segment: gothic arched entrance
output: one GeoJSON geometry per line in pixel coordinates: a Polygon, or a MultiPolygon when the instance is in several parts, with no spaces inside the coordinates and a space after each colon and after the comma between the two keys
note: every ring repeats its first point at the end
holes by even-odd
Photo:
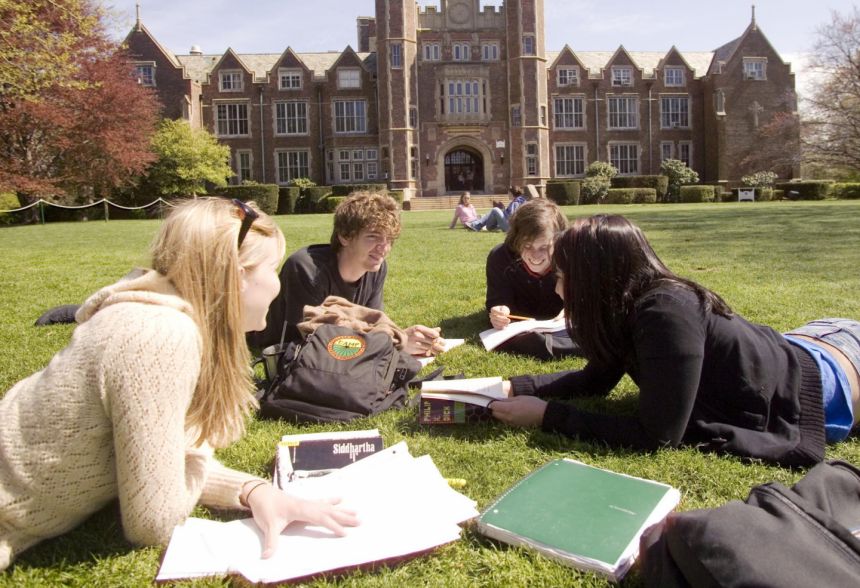
{"type": "Polygon", "coordinates": [[[470,191],[484,191],[484,177],[483,158],[476,150],[465,147],[459,147],[445,154],[444,164],[445,168],[445,190],[449,192],[470,191]]]}

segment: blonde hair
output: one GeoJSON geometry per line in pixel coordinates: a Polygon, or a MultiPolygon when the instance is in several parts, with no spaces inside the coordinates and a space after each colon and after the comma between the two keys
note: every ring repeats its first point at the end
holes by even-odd
{"type": "Polygon", "coordinates": [[[330,242],[332,250],[337,253],[344,247],[338,238],[351,239],[355,237],[363,230],[378,231],[393,240],[399,237],[401,228],[398,206],[397,202],[387,194],[365,191],[358,191],[352,193],[335,208],[333,230],[330,242]]]}
{"type": "Polygon", "coordinates": [[[253,203],[248,203],[260,216],[253,221],[239,251],[237,245],[242,216],[238,207],[229,200],[218,198],[199,198],[178,204],[166,219],[152,246],[152,267],[170,280],[182,298],[191,304],[203,344],[200,374],[186,417],[186,429],[194,433],[198,444],[205,441],[214,447],[223,447],[235,440],[244,432],[246,417],[257,405],[253,392],[249,353],[242,327],[242,316],[240,268],[250,271],[266,260],[266,238],[277,239],[282,258],[285,248],[284,236],[268,215],[259,211],[253,203]]]}

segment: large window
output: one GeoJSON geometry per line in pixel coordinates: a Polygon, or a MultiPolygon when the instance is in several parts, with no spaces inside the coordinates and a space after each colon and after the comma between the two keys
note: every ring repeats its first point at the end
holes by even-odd
{"type": "Polygon", "coordinates": [[[661,96],[661,128],[689,128],[689,96],[661,96]]]}
{"type": "Polygon", "coordinates": [[[398,42],[392,42],[390,45],[390,67],[396,69],[402,68],[403,64],[403,48],[402,43],[398,42]]]}
{"type": "Polygon", "coordinates": [[[637,143],[618,143],[609,145],[609,152],[610,162],[618,171],[622,175],[633,175],[638,174],[639,169],[638,154],[639,147],[637,143]]]}
{"type": "Polygon", "coordinates": [[[344,89],[361,88],[361,81],[360,70],[357,68],[337,68],[337,87],[340,89],[344,89]]]}
{"type": "Polygon", "coordinates": [[[328,181],[332,183],[342,183],[354,181],[371,180],[376,179],[378,174],[378,152],[377,148],[358,147],[358,148],[331,150],[327,152],[327,158],[330,163],[328,167],[328,181]],[[336,158],[337,164],[333,164],[336,158]]]}
{"type": "Polygon", "coordinates": [[[155,80],[155,63],[139,63],[135,65],[135,70],[138,83],[143,86],[153,87],[156,85],[155,80]]]}
{"type": "Polygon", "coordinates": [[[767,60],[764,58],[745,58],[743,60],[743,65],[744,79],[749,80],[766,80],[766,68],[767,60]]]}
{"type": "Polygon", "coordinates": [[[486,82],[480,80],[448,80],[445,85],[446,93],[446,114],[455,117],[472,117],[482,115],[485,110],[485,102],[486,82]]]}
{"type": "Polygon", "coordinates": [[[243,76],[241,70],[228,70],[219,72],[219,89],[223,92],[239,92],[243,91],[243,76]]]}
{"type": "Polygon", "coordinates": [[[554,125],[556,129],[580,129],[584,128],[584,97],[564,97],[564,98],[554,98],[554,125]]]}
{"type": "Polygon", "coordinates": [[[561,177],[582,176],[585,172],[585,144],[559,144],[555,146],[555,177],[561,177]]]}
{"type": "Polygon", "coordinates": [[[662,141],[660,144],[661,162],[670,159],[674,159],[674,143],[670,141],[662,141]]]}
{"type": "Polygon", "coordinates": [[[221,137],[238,136],[244,136],[249,134],[248,117],[248,105],[245,101],[240,103],[216,103],[216,129],[217,135],[221,137]]]}
{"type": "Polygon", "coordinates": [[[469,44],[460,42],[452,44],[452,55],[454,61],[467,61],[471,60],[471,48],[469,44]]]}
{"type": "Polygon", "coordinates": [[[511,107],[511,125],[515,127],[521,127],[522,123],[521,107],[519,105],[515,105],[511,107]]]}
{"type": "Polygon", "coordinates": [[[680,87],[685,85],[685,69],[682,67],[669,66],[664,69],[664,85],[668,87],[680,87]]]}
{"type": "Polygon", "coordinates": [[[363,100],[338,100],[333,103],[336,133],[366,133],[366,102],[363,100]]]}
{"type": "Polygon", "coordinates": [[[440,43],[436,42],[430,43],[423,43],[423,57],[424,61],[439,61],[441,58],[441,48],[440,43]]]}
{"type": "Polygon", "coordinates": [[[288,102],[275,102],[275,132],[279,135],[306,135],[308,131],[307,102],[301,101],[292,101],[288,102]]]}
{"type": "Polygon", "coordinates": [[[298,69],[278,69],[279,89],[284,90],[294,90],[302,88],[302,71],[298,69]]]}
{"type": "Polygon", "coordinates": [[[678,159],[683,162],[688,166],[686,167],[692,167],[692,142],[688,141],[682,141],[678,143],[678,159]]]}
{"type": "Polygon", "coordinates": [[[638,128],[638,97],[632,96],[608,96],[609,124],[609,129],[634,129],[638,128]]]}
{"type": "Polygon", "coordinates": [[[310,178],[309,161],[309,152],[305,150],[276,151],[277,172],[278,184],[286,184],[295,178],[310,178]]]}
{"type": "Polygon", "coordinates": [[[624,66],[613,66],[611,69],[611,82],[613,87],[623,87],[632,86],[633,82],[633,74],[632,67],[624,66]]]}
{"type": "Polygon", "coordinates": [[[561,87],[564,86],[579,86],[579,68],[575,66],[572,67],[568,66],[562,66],[557,69],[557,85],[561,87]]]}

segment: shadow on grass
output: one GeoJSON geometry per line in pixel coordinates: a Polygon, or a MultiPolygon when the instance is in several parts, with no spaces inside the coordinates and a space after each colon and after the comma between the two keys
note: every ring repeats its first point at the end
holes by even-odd
{"type": "Polygon", "coordinates": [[[450,338],[464,338],[467,342],[481,345],[478,334],[489,327],[487,318],[487,314],[483,309],[474,312],[470,314],[445,318],[439,322],[445,337],[450,338]]]}

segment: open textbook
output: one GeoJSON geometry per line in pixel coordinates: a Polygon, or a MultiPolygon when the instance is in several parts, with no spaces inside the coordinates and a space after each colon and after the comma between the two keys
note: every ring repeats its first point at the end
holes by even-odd
{"type": "Polygon", "coordinates": [[[540,320],[532,319],[512,322],[502,329],[491,328],[480,333],[479,336],[486,350],[491,351],[506,341],[518,335],[528,332],[550,332],[563,331],[566,327],[564,318],[557,318],[555,319],[540,320]]]}
{"type": "Polygon", "coordinates": [[[272,583],[305,579],[326,573],[341,573],[347,570],[394,562],[421,554],[460,538],[459,524],[478,515],[474,501],[452,489],[441,475],[429,456],[412,457],[405,443],[401,442],[324,476],[298,480],[290,485],[290,494],[313,499],[341,497],[343,506],[356,511],[361,525],[347,529],[345,537],[338,537],[324,528],[298,523],[289,526],[281,535],[276,553],[269,559],[262,560],[262,534],[251,518],[226,523],[190,518],[174,530],[156,579],[162,581],[232,574],[239,574],[252,583],[272,583]]]}
{"type": "Polygon", "coordinates": [[[426,381],[422,383],[419,404],[418,416],[419,424],[436,425],[448,425],[480,422],[492,419],[488,407],[492,401],[506,398],[501,377],[490,377],[488,378],[479,378],[426,381]]]}

